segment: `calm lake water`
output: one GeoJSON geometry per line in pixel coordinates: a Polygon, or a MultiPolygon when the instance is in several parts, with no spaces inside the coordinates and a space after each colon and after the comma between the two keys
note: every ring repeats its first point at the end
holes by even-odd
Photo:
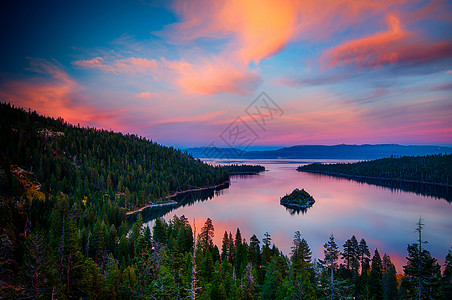
{"type": "MultiPolygon", "coordinates": [[[[255,233],[261,241],[265,232],[270,232],[273,241],[285,254],[289,254],[294,232],[299,230],[310,246],[314,257],[323,259],[323,245],[328,239],[329,235],[333,233],[340,248],[354,234],[358,240],[364,238],[372,252],[377,248],[383,257],[383,253],[389,254],[399,273],[403,272],[402,266],[406,263],[407,245],[416,241],[415,225],[421,215],[425,224],[423,235],[428,242],[426,247],[441,264],[452,245],[452,204],[445,200],[358,182],[347,179],[295,171],[296,167],[311,162],[307,160],[244,160],[231,162],[265,165],[267,171],[256,175],[231,177],[231,187],[218,192],[210,200],[197,202],[161,213],[167,221],[175,215],[185,215],[192,224],[195,218],[198,234],[207,217],[212,218],[215,229],[214,241],[220,249],[224,231],[231,231],[234,236],[238,226],[242,235],[247,241],[255,233]],[[294,214],[278,203],[284,194],[292,192],[295,188],[303,188],[313,196],[316,202],[306,213],[294,214]]],[[[227,161],[216,160],[209,163],[232,163],[227,161]]],[[[153,226],[153,221],[145,218],[148,226],[153,226]]]]}

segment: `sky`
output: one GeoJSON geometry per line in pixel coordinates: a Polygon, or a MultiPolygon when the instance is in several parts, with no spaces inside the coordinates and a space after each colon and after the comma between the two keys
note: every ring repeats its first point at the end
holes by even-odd
{"type": "Polygon", "coordinates": [[[141,0],[117,1],[37,1],[5,1],[0,4],[0,100],[53,117],[61,117],[69,123],[140,135],[162,144],[175,147],[226,146],[253,149],[308,144],[369,144],[386,143],[452,145],[452,1],[389,0],[385,1],[367,0],[303,0],[159,1],[141,0]]]}

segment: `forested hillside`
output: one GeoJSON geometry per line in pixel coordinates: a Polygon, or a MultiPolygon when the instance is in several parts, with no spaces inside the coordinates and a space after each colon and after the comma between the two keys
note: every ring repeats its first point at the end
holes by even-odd
{"type": "Polygon", "coordinates": [[[361,162],[353,163],[322,164],[316,163],[298,167],[297,170],[302,171],[320,173],[324,173],[334,175],[343,175],[378,178],[384,178],[398,180],[414,181],[428,183],[433,183],[447,185],[452,185],[452,154],[446,155],[439,154],[437,155],[430,155],[418,157],[408,156],[397,158],[393,157],[361,162]]]}
{"type": "MultiPolygon", "coordinates": [[[[0,110],[0,280],[1,289],[11,280],[17,283],[26,279],[15,276],[19,269],[26,266],[26,247],[31,241],[41,251],[51,251],[47,263],[58,264],[54,275],[60,279],[59,284],[66,284],[73,275],[68,274],[70,267],[75,273],[79,271],[80,264],[91,263],[87,258],[91,257],[98,264],[109,255],[117,256],[111,250],[130,232],[124,213],[151,202],[163,202],[166,196],[177,191],[219,184],[229,180],[229,174],[218,167],[213,167],[175,149],[162,146],[141,137],[90,128],[82,128],[68,124],[63,120],[46,117],[1,103],[0,110]]],[[[134,238],[129,236],[130,248],[133,255],[134,238]]]]}
{"type": "Polygon", "coordinates": [[[142,206],[150,201],[157,202],[167,195],[176,191],[221,183],[228,180],[228,174],[219,168],[210,166],[175,149],[162,146],[138,136],[88,128],[79,128],[66,123],[62,120],[39,116],[36,112],[29,112],[11,107],[7,104],[0,104],[1,129],[1,151],[5,169],[12,164],[34,173],[38,182],[42,184],[41,191],[56,194],[62,191],[72,199],[93,198],[105,196],[127,210],[142,206]]]}

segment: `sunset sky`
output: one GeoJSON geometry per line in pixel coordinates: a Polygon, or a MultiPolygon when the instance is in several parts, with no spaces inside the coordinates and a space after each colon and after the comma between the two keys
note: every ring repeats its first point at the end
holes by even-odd
{"type": "Polygon", "coordinates": [[[386,1],[355,0],[269,1],[260,0],[204,1],[12,1],[0,5],[1,40],[0,73],[0,100],[55,117],[62,117],[70,123],[137,134],[166,145],[181,147],[225,145],[222,134],[237,118],[257,136],[250,148],[310,144],[340,144],[386,143],[452,145],[452,3],[447,1],[390,0],[386,1]],[[280,109],[262,127],[247,113],[247,109],[263,91],[280,109]]]}

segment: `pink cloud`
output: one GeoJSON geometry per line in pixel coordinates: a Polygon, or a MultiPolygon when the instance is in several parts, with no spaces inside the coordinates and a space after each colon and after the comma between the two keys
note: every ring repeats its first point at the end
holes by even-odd
{"type": "Polygon", "coordinates": [[[255,71],[248,70],[246,66],[238,64],[234,64],[219,58],[215,58],[210,60],[203,60],[197,64],[191,64],[181,61],[166,62],[168,66],[177,73],[178,78],[176,80],[177,84],[186,92],[190,94],[197,94],[209,96],[216,94],[226,93],[242,95],[251,95],[254,91],[261,83],[260,77],[255,71]]]}
{"type": "Polygon", "coordinates": [[[42,59],[30,59],[30,68],[27,69],[36,75],[26,79],[10,79],[0,86],[0,98],[20,107],[30,108],[43,115],[55,117],[61,117],[66,121],[72,124],[93,125],[104,128],[114,128],[117,130],[125,129],[122,125],[116,121],[117,117],[124,113],[124,110],[100,110],[95,108],[87,101],[88,97],[85,93],[85,88],[64,71],[63,67],[58,62],[52,62],[42,59]]]}
{"type": "MultiPolygon", "coordinates": [[[[249,70],[244,63],[228,61],[225,59],[218,57],[200,59],[194,62],[189,62],[182,60],[167,60],[163,58],[159,60],[130,57],[128,58],[106,59],[98,56],[88,60],[79,60],[72,63],[79,67],[92,69],[96,69],[117,74],[122,73],[133,75],[145,74],[151,76],[157,80],[164,80],[171,83],[184,92],[188,94],[195,94],[209,96],[216,94],[227,93],[241,95],[250,95],[261,83],[261,77],[254,71],[249,70]]],[[[152,95],[148,91],[135,96],[144,99],[150,99],[152,95]]]]}
{"type": "Polygon", "coordinates": [[[386,20],[388,28],[387,31],[377,33],[373,35],[356,40],[348,41],[325,52],[322,56],[324,64],[329,67],[334,67],[342,65],[353,65],[361,67],[378,67],[384,65],[392,65],[400,63],[417,63],[415,64],[431,62],[445,58],[452,57],[452,42],[448,41],[433,42],[425,40],[421,40],[416,34],[409,33],[403,29],[400,19],[396,15],[388,14],[386,20]]]}
{"type": "Polygon", "coordinates": [[[193,116],[188,116],[172,117],[155,122],[155,124],[176,123],[186,123],[201,122],[205,122],[212,121],[216,119],[220,116],[225,114],[229,111],[227,110],[223,110],[219,111],[215,111],[202,114],[200,114],[193,116]]]}
{"type": "Polygon", "coordinates": [[[352,63],[361,66],[369,66],[371,67],[389,63],[393,64],[397,62],[399,58],[399,54],[393,46],[410,36],[401,26],[399,18],[394,15],[388,15],[386,19],[388,30],[384,32],[381,32],[365,38],[349,41],[330,50],[323,55],[324,59],[328,59],[328,66],[332,67],[334,66],[352,63]]]}
{"type": "Polygon", "coordinates": [[[155,96],[156,95],[148,91],[145,92],[142,92],[136,95],[135,96],[135,97],[140,98],[146,100],[150,100],[154,98],[155,96]]]}

